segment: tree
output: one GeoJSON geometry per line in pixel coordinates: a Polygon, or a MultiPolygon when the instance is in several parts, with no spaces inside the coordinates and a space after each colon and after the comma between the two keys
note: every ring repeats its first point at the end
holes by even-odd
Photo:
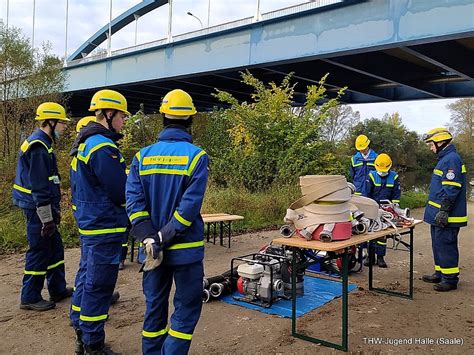
{"type": "Polygon", "coordinates": [[[353,152],[353,145],[356,138],[359,134],[364,134],[368,136],[371,141],[370,147],[377,152],[389,154],[392,159],[395,169],[401,172],[409,170],[430,170],[434,166],[435,158],[429,151],[416,132],[408,130],[402,123],[401,117],[397,113],[392,115],[386,114],[383,119],[373,118],[362,122],[355,126],[348,141],[349,150],[353,152]]]}
{"type": "Polygon", "coordinates": [[[241,74],[242,82],[253,90],[249,101],[240,102],[228,92],[218,90],[215,95],[220,101],[230,106],[226,109],[222,109],[211,114],[212,126],[226,127],[226,138],[220,136],[225,147],[211,157],[211,168],[216,165],[223,171],[227,172],[227,176],[220,176],[229,184],[243,186],[252,191],[263,190],[275,183],[287,184],[296,180],[300,175],[340,173],[343,169],[330,149],[321,138],[321,125],[329,117],[330,111],[338,104],[338,100],[345,90],[340,89],[335,98],[328,99],[324,85],[327,75],[322,78],[319,83],[308,87],[304,106],[298,109],[291,107],[295,86],[291,82],[291,74],[285,76],[281,83],[264,83],[247,71],[241,74]],[[220,120],[225,120],[223,124],[214,124],[220,120]]]}
{"type": "Polygon", "coordinates": [[[328,111],[328,116],[322,124],[321,129],[321,136],[329,142],[334,143],[341,141],[347,138],[351,130],[360,120],[360,113],[357,111],[353,111],[352,107],[345,105],[339,105],[332,108],[328,111]]]}
{"type": "Polygon", "coordinates": [[[458,148],[470,170],[474,168],[474,98],[463,98],[465,99],[460,99],[446,106],[451,112],[450,129],[454,136],[458,148]]]}
{"type": "MultiPolygon", "coordinates": [[[[45,44],[39,49],[33,49],[29,41],[22,33],[20,29],[11,27],[7,28],[4,24],[0,22],[0,120],[1,124],[0,135],[0,162],[4,167],[16,161],[16,154],[20,143],[32,130],[35,124],[34,118],[36,107],[43,101],[61,101],[61,93],[64,87],[64,74],[62,70],[60,59],[50,54],[50,46],[45,44]]],[[[5,170],[11,173],[12,169],[5,170]]]]}

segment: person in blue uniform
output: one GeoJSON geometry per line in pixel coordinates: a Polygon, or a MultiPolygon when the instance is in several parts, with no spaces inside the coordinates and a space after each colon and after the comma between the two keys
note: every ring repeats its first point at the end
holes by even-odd
{"type": "Polygon", "coordinates": [[[189,131],[196,110],[189,94],[181,90],[172,90],[164,97],[160,110],[163,115],[164,128],[159,135],[157,143],[141,149],[133,159],[126,187],[127,212],[132,224],[131,235],[143,243],[148,254],[156,258],[163,256],[161,265],[143,273],[143,290],[146,301],[146,309],[142,335],[142,354],[187,354],[193,337],[193,333],[201,314],[203,285],[204,225],[200,212],[208,178],[208,156],[203,150],[192,144],[192,137],[189,131]],[[168,325],[168,300],[173,280],[176,286],[174,298],[174,311],[168,325]]]}
{"type": "Polygon", "coordinates": [[[366,135],[359,135],[356,139],[355,146],[358,152],[352,156],[351,161],[350,169],[349,171],[350,177],[356,189],[355,194],[361,196],[364,185],[369,173],[370,172],[375,170],[375,160],[377,156],[376,152],[369,148],[370,140],[366,135]]]}
{"type": "Polygon", "coordinates": [[[113,352],[105,346],[105,322],[108,317],[108,311],[113,299],[117,278],[122,246],[129,223],[125,208],[125,196],[126,168],[124,159],[116,142],[123,137],[120,133],[128,114],[126,97],[115,91],[106,89],[96,92],[92,98],[89,110],[95,112],[96,122],[90,122],[80,130],[70,154],[77,158],[73,196],[73,200],[76,206],[75,217],[79,229],[81,244],[81,255],[79,269],[76,275],[75,286],[76,290],[72,300],[70,318],[76,333],[76,354],[109,354],[113,352]]]}
{"type": "MultiPolygon", "coordinates": [[[[382,200],[387,200],[393,203],[400,203],[401,190],[398,175],[395,171],[391,170],[392,164],[392,160],[388,154],[382,153],[375,160],[375,171],[370,171],[367,179],[364,185],[362,195],[371,198],[380,204],[382,200]]],[[[388,268],[384,258],[386,254],[386,237],[375,239],[375,253],[377,256],[377,260],[367,258],[364,263],[367,267],[369,263],[376,264],[382,268],[388,268]]]]}
{"type": "Polygon", "coordinates": [[[54,102],[45,102],[38,106],[35,120],[40,122],[40,127],[33,132],[21,145],[13,188],[13,201],[15,205],[23,209],[27,222],[27,236],[29,248],[26,254],[20,308],[26,310],[43,311],[55,308],[55,303],[72,295],[72,288],[66,287],[64,261],[64,250],[61,237],[58,229],[60,222],[60,178],[57,166],[56,157],[53,151],[53,144],[64,131],[68,120],[64,107],[54,102]],[[50,297],[49,301],[43,299],[41,293],[46,278],[50,297]]]}
{"type": "Polygon", "coordinates": [[[437,154],[438,161],[433,171],[430,185],[428,202],[425,208],[424,221],[431,225],[431,233],[435,272],[430,275],[425,275],[421,278],[424,282],[433,283],[434,290],[441,292],[456,290],[459,280],[459,262],[458,235],[461,228],[467,226],[467,213],[466,168],[455,147],[451,142],[453,138],[450,132],[444,128],[434,128],[424,135],[423,139],[433,153],[437,154]]]}

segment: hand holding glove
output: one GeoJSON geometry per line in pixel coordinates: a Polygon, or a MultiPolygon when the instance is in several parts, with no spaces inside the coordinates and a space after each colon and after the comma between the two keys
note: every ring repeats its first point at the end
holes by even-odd
{"type": "Polygon", "coordinates": [[[57,229],[56,225],[53,219],[51,204],[43,206],[38,206],[36,209],[37,214],[42,224],[41,235],[43,237],[51,237],[56,233],[57,229]]]}

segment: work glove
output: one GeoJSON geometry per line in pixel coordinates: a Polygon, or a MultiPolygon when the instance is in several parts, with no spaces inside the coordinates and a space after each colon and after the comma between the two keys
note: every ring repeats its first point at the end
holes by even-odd
{"type": "Polygon", "coordinates": [[[61,214],[59,209],[55,208],[53,208],[52,212],[53,220],[57,227],[58,225],[59,227],[61,220],[61,214]]]}
{"type": "Polygon", "coordinates": [[[442,227],[446,227],[448,224],[449,211],[451,210],[451,202],[447,199],[445,199],[441,201],[440,211],[436,214],[435,219],[435,223],[442,227]]]}
{"type": "Polygon", "coordinates": [[[173,244],[173,240],[176,235],[176,231],[171,222],[168,222],[158,233],[158,240],[161,245],[163,245],[163,247],[167,247],[173,244]]]}
{"type": "Polygon", "coordinates": [[[160,265],[163,259],[163,253],[162,248],[154,238],[146,238],[143,243],[145,250],[146,257],[139,272],[145,271],[149,271],[154,269],[160,265]]]}
{"type": "Polygon", "coordinates": [[[37,214],[42,224],[41,232],[41,236],[44,237],[52,237],[56,231],[57,229],[56,225],[53,219],[51,204],[43,206],[38,206],[36,209],[37,214]]]}
{"type": "Polygon", "coordinates": [[[130,235],[138,241],[143,243],[145,239],[150,238],[156,240],[157,236],[157,231],[153,225],[150,219],[147,219],[135,225],[133,225],[130,231],[130,235]]]}
{"type": "Polygon", "coordinates": [[[435,219],[435,223],[440,226],[442,227],[446,227],[448,225],[448,221],[449,213],[446,211],[441,211],[441,210],[436,214],[435,219]]]}

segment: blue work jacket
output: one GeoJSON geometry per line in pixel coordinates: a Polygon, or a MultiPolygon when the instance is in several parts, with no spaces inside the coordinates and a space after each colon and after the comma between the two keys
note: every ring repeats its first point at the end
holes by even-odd
{"type": "Polygon", "coordinates": [[[37,129],[21,144],[16,170],[16,174],[13,187],[13,201],[15,205],[25,209],[35,209],[36,207],[51,204],[55,209],[59,211],[59,205],[61,196],[60,191],[60,177],[58,171],[56,159],[52,146],[52,140],[43,130],[37,129]]]}
{"type": "Polygon", "coordinates": [[[160,134],[157,142],[140,150],[133,159],[127,181],[126,191],[127,211],[132,225],[150,221],[157,232],[170,222],[177,232],[172,245],[165,249],[163,264],[176,265],[188,264],[200,261],[204,258],[204,224],[200,213],[208,177],[208,156],[203,150],[192,144],[192,137],[185,129],[172,126],[164,129],[160,134]]]}
{"type": "Polygon", "coordinates": [[[363,190],[362,195],[370,198],[374,200],[378,203],[382,200],[389,200],[394,203],[399,203],[400,201],[401,191],[399,179],[397,173],[391,170],[390,170],[387,176],[382,177],[375,171],[370,171],[367,179],[366,179],[363,190]]]}
{"type": "Polygon", "coordinates": [[[368,177],[369,172],[375,170],[375,159],[377,158],[378,154],[371,149],[369,150],[367,158],[364,158],[362,154],[358,152],[352,156],[351,160],[350,173],[350,177],[352,181],[356,188],[356,194],[360,195],[364,187],[365,182],[368,177]]]}
{"type": "Polygon", "coordinates": [[[428,202],[425,209],[424,217],[424,221],[432,225],[436,225],[435,220],[435,216],[440,211],[442,200],[449,200],[451,207],[448,219],[448,227],[462,227],[467,225],[467,208],[466,185],[466,168],[454,145],[451,144],[438,153],[438,161],[432,175],[430,186],[428,202]]]}
{"type": "Polygon", "coordinates": [[[73,200],[76,209],[75,216],[81,235],[91,238],[97,237],[104,241],[108,240],[113,241],[124,239],[116,233],[124,233],[129,225],[125,207],[125,198],[126,168],[124,159],[116,143],[123,136],[109,130],[97,123],[92,122],[82,129],[76,140],[70,153],[73,157],[70,175],[72,179],[71,183],[73,200]]]}

